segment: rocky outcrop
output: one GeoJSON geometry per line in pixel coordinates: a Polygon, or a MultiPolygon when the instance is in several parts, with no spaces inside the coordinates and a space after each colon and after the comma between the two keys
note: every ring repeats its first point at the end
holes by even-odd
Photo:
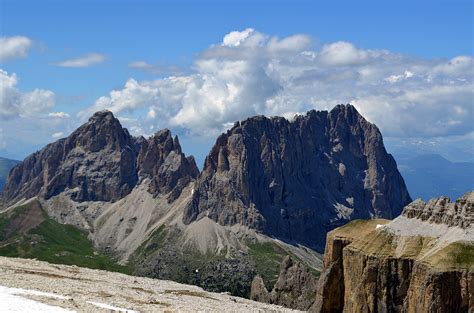
{"type": "Polygon", "coordinates": [[[266,303],[271,303],[271,297],[265,285],[263,278],[259,275],[257,275],[253,280],[251,286],[251,290],[250,299],[256,301],[266,303]]]}
{"type": "Polygon", "coordinates": [[[204,168],[196,183],[192,201],[185,211],[183,222],[187,224],[206,216],[223,225],[241,224],[292,242],[300,242],[322,251],[326,232],[355,218],[381,217],[392,218],[400,214],[403,207],[411,201],[403,180],[398,171],[393,157],[386,152],[381,135],[376,126],[368,122],[350,105],[339,105],[330,111],[310,111],[305,115],[296,117],[291,121],[281,117],[271,117],[257,116],[235,124],[233,128],[219,137],[205,161],[204,168]]]}
{"type": "Polygon", "coordinates": [[[444,197],[431,200],[427,205],[417,200],[405,208],[403,215],[391,222],[384,220],[354,221],[329,233],[324,260],[324,270],[318,283],[316,300],[311,310],[315,312],[467,312],[474,309],[474,239],[472,226],[466,226],[467,222],[451,217],[454,209],[460,217],[467,218],[464,214],[474,204],[474,192],[470,192],[456,201],[457,207],[444,197]]]}
{"type": "Polygon", "coordinates": [[[453,202],[452,203],[448,197],[441,197],[436,199],[432,199],[427,203],[426,203],[419,199],[404,208],[402,215],[408,218],[415,218],[429,223],[444,224],[450,226],[458,226],[462,228],[467,228],[474,224],[474,201],[472,193],[468,193],[453,202]]]}
{"type": "Polygon", "coordinates": [[[177,199],[184,187],[188,185],[199,173],[193,157],[192,156],[186,157],[182,152],[180,144],[177,135],[173,140],[170,130],[166,129],[158,132],[147,140],[143,140],[141,146],[138,156],[138,168],[140,177],[146,178],[150,178],[149,192],[155,196],[159,194],[170,194],[167,201],[171,202],[177,199]]]}
{"type": "Polygon", "coordinates": [[[159,133],[147,140],[143,138],[133,138],[110,111],[102,111],[94,114],[89,121],[80,127],[68,137],[57,141],[29,156],[12,170],[5,186],[3,194],[5,204],[10,205],[21,199],[36,196],[47,199],[62,193],[67,193],[69,198],[77,202],[90,201],[116,201],[129,194],[139,181],[141,177],[152,177],[151,191],[155,194],[171,192],[170,200],[174,199],[188,182],[197,176],[198,170],[192,158],[187,158],[182,154],[178,139],[171,139],[170,133],[166,130],[159,133]]]}
{"type": "Polygon", "coordinates": [[[260,276],[256,276],[252,282],[250,298],[253,300],[268,303],[281,305],[290,308],[302,310],[308,310],[314,302],[316,290],[316,277],[309,272],[308,268],[298,261],[294,262],[290,256],[286,256],[282,262],[279,277],[271,292],[268,292],[262,279],[260,276]]]}

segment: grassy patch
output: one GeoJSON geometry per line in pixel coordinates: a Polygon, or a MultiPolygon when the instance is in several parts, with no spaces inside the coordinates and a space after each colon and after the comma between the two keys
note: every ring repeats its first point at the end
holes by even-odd
{"type": "Polygon", "coordinates": [[[428,259],[427,261],[433,265],[437,266],[439,268],[457,268],[474,270],[474,244],[467,242],[455,242],[444,248],[428,259]]]}
{"type": "Polygon", "coordinates": [[[366,220],[354,220],[328,233],[328,236],[332,237],[335,236],[340,236],[348,238],[353,238],[357,239],[362,237],[368,234],[376,229],[377,224],[383,225],[387,224],[390,220],[378,219],[370,219],[366,220]]]}
{"type": "MultiPolygon", "coordinates": [[[[71,225],[61,224],[49,218],[43,210],[44,220],[38,225],[25,233],[15,233],[11,236],[0,242],[0,255],[12,257],[32,258],[53,263],[79,266],[84,267],[129,273],[130,271],[127,267],[121,266],[115,263],[110,257],[95,251],[92,243],[82,231],[71,225]]],[[[9,216],[0,217],[0,233],[9,226],[13,216],[21,213],[26,207],[20,206],[9,216]]]]}
{"type": "Polygon", "coordinates": [[[144,242],[138,247],[130,258],[129,264],[133,264],[138,260],[143,260],[163,247],[164,245],[167,233],[165,225],[162,225],[152,233],[149,239],[144,242]]]}
{"type": "Polygon", "coordinates": [[[277,246],[269,242],[263,243],[256,243],[247,245],[249,249],[248,251],[250,256],[253,260],[256,268],[256,272],[261,275],[268,290],[271,290],[276,281],[277,281],[280,269],[280,265],[283,259],[287,254],[284,250],[277,246]]]}
{"type": "Polygon", "coordinates": [[[0,242],[5,239],[6,236],[5,231],[8,224],[9,220],[7,217],[0,215],[0,242]]]}
{"type": "Polygon", "coordinates": [[[457,265],[469,267],[474,265],[474,245],[470,244],[458,243],[454,243],[454,251],[451,256],[453,260],[453,262],[457,265]]]}

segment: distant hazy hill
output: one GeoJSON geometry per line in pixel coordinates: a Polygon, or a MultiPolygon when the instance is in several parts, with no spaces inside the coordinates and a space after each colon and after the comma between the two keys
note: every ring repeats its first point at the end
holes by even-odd
{"type": "Polygon", "coordinates": [[[0,157],[0,191],[2,190],[9,173],[10,169],[18,163],[19,163],[19,161],[8,159],[0,157]]]}
{"type": "Polygon", "coordinates": [[[453,199],[460,197],[463,193],[474,189],[474,163],[468,162],[453,163],[437,154],[425,154],[411,157],[403,156],[397,158],[398,167],[404,178],[411,196],[413,199],[420,198],[427,200],[442,195],[446,195],[453,199]]]}

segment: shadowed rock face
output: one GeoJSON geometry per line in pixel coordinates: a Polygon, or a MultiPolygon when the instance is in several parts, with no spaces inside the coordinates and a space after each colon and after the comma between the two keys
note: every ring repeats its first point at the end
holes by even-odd
{"type": "Polygon", "coordinates": [[[339,105],[330,111],[311,111],[290,121],[280,117],[269,118],[258,116],[236,123],[232,129],[219,137],[206,159],[203,171],[197,181],[192,202],[185,210],[183,222],[187,224],[205,215],[222,225],[243,224],[274,236],[294,242],[301,242],[319,250],[323,250],[326,232],[354,218],[383,217],[392,218],[400,214],[403,207],[411,200],[402,177],[398,172],[394,158],[385,151],[381,134],[376,126],[368,122],[351,105],[339,105]]]}
{"type": "Polygon", "coordinates": [[[197,177],[199,172],[192,156],[187,157],[182,153],[180,144],[177,135],[173,140],[170,130],[166,129],[158,132],[147,140],[143,140],[138,157],[138,168],[140,177],[146,177],[151,179],[149,192],[154,195],[171,193],[168,197],[168,201],[171,202],[178,198],[183,188],[189,184],[191,180],[197,177]]]}
{"type": "Polygon", "coordinates": [[[110,111],[102,111],[94,114],[89,121],[80,127],[68,137],[57,141],[48,145],[39,151],[29,156],[12,170],[3,191],[4,200],[7,205],[13,203],[22,198],[29,198],[38,195],[46,199],[66,191],[74,201],[115,201],[122,198],[130,192],[142,177],[147,177],[151,174],[160,173],[159,177],[151,177],[153,186],[159,186],[151,191],[155,195],[171,191],[175,194],[179,194],[184,183],[197,176],[197,169],[193,158],[187,158],[183,155],[177,137],[173,140],[168,130],[163,131],[147,140],[143,138],[133,138],[110,111]],[[160,187],[160,180],[164,180],[167,185],[166,190],[160,187]]]}
{"type": "Polygon", "coordinates": [[[286,256],[281,265],[278,279],[270,293],[266,288],[263,279],[259,276],[255,276],[252,282],[250,299],[261,302],[275,304],[295,309],[307,311],[312,305],[316,296],[316,290],[317,280],[304,265],[297,261],[293,261],[290,256],[286,256]]]}

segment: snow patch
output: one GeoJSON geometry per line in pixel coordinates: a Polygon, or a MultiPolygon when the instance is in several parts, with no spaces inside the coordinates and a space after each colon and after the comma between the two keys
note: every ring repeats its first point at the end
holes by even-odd
{"type": "Polygon", "coordinates": [[[115,311],[121,312],[134,313],[138,313],[138,311],[130,310],[117,307],[103,303],[90,301],[87,301],[87,304],[88,303],[103,309],[115,311]]]}
{"type": "Polygon", "coordinates": [[[59,295],[51,293],[42,292],[34,290],[29,290],[17,288],[11,288],[0,286],[0,311],[5,312],[24,312],[53,313],[76,312],[74,311],[67,310],[60,307],[49,305],[44,304],[40,302],[22,297],[19,295],[32,295],[65,300],[70,298],[59,295]]]}

